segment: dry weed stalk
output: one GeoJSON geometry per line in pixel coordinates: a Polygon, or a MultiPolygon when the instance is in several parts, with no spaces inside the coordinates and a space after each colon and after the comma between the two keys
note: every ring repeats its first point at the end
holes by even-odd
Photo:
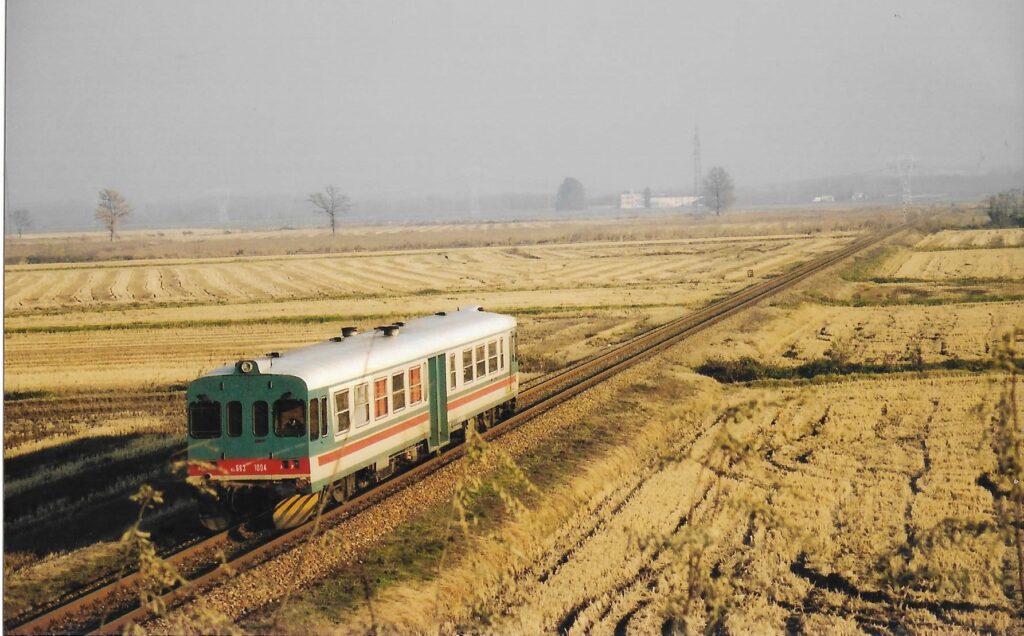
{"type": "MultiPolygon", "coordinates": [[[[145,514],[164,502],[163,493],[144,483],[130,499],[139,505],[139,513],[134,523],[122,536],[119,542],[124,556],[118,578],[124,577],[129,569],[136,567],[139,574],[138,592],[140,605],[156,616],[167,616],[167,608],[162,598],[164,592],[187,582],[177,568],[159,555],[150,533],[141,529],[145,514]]],[[[194,610],[186,617],[182,616],[171,625],[171,633],[200,633],[237,634],[242,633],[226,616],[209,608],[200,601],[194,610]]],[[[134,636],[148,633],[136,623],[129,623],[122,632],[134,636]]],[[[101,622],[106,622],[106,615],[101,622]]]]}
{"type": "MultiPolygon", "coordinates": [[[[538,490],[512,456],[500,448],[489,443],[481,437],[471,422],[466,425],[466,452],[461,474],[452,497],[452,517],[446,530],[446,536],[450,536],[453,525],[457,526],[466,544],[471,540],[471,528],[478,525],[480,517],[475,507],[483,495],[492,493],[498,497],[504,513],[517,520],[527,511],[519,493],[540,494],[538,490]]],[[[434,615],[434,626],[440,631],[441,580],[452,542],[448,541],[438,559],[433,609],[434,615]]],[[[481,607],[474,607],[474,614],[482,621],[487,622],[486,611],[481,607]]]]}

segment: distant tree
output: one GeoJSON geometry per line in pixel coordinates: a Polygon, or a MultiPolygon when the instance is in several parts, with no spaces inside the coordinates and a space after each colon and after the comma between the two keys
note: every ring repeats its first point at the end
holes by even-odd
{"type": "Polygon", "coordinates": [[[328,185],[323,192],[319,192],[309,195],[308,201],[314,205],[319,211],[327,215],[333,235],[336,231],[337,218],[348,212],[352,207],[352,203],[348,196],[340,191],[340,189],[333,185],[328,185]]]}
{"type": "Polygon", "coordinates": [[[990,219],[990,224],[996,227],[1006,227],[1024,225],[1024,192],[1018,189],[1014,189],[987,197],[987,213],[990,219]]]}
{"type": "Polygon", "coordinates": [[[720,215],[723,210],[731,206],[735,201],[733,180],[723,167],[716,166],[711,168],[703,183],[703,204],[715,210],[716,215],[720,215]]]}
{"type": "Polygon", "coordinates": [[[10,229],[18,234],[18,239],[22,238],[23,232],[31,228],[33,223],[30,213],[27,209],[20,208],[9,211],[8,220],[10,229]]]}
{"type": "Polygon", "coordinates": [[[652,191],[649,187],[645,187],[643,192],[643,196],[644,208],[649,209],[651,208],[652,191]]]}
{"type": "Polygon", "coordinates": [[[563,181],[559,187],[556,197],[555,210],[581,210],[586,208],[585,190],[581,182],[575,178],[567,177],[563,181]]]}
{"type": "Polygon", "coordinates": [[[133,208],[116,189],[109,189],[100,190],[98,205],[95,211],[95,217],[109,232],[111,242],[114,240],[117,228],[121,222],[131,215],[133,208]]]}

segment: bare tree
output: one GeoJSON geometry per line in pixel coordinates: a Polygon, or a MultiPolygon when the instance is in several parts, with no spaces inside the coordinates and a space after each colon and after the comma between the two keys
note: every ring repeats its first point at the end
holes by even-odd
{"type": "Polygon", "coordinates": [[[334,185],[328,185],[323,192],[312,193],[307,200],[314,205],[317,209],[328,216],[333,236],[336,230],[337,217],[343,215],[352,208],[352,203],[348,196],[343,193],[334,185]]]}
{"type": "Polygon", "coordinates": [[[650,209],[652,201],[652,192],[649,187],[645,187],[643,194],[644,209],[650,209]]]}
{"type": "Polygon", "coordinates": [[[703,202],[705,206],[713,208],[716,214],[720,216],[721,212],[732,205],[735,201],[733,181],[729,174],[720,166],[712,167],[703,183],[703,202]]]}
{"type": "Polygon", "coordinates": [[[110,232],[110,242],[114,240],[118,225],[125,219],[130,216],[133,211],[132,207],[117,190],[108,188],[100,191],[98,205],[95,211],[95,218],[110,232]]]}
{"type": "Polygon", "coordinates": [[[23,232],[31,228],[33,223],[30,213],[27,209],[20,208],[11,210],[8,215],[9,228],[18,234],[18,239],[22,238],[23,232]]]}

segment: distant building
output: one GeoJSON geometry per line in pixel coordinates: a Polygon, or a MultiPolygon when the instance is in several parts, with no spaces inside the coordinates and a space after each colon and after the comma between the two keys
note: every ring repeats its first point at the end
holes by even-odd
{"type": "Polygon", "coordinates": [[[854,192],[851,196],[851,200],[856,201],[862,201],[866,199],[866,196],[864,192],[854,192]]]}
{"type": "MultiPolygon", "coordinates": [[[[644,196],[642,192],[631,191],[620,193],[620,209],[639,209],[644,208],[644,196]]],[[[652,206],[653,204],[653,196],[652,198],[652,206]]]]}
{"type": "Polygon", "coordinates": [[[820,195],[814,197],[812,202],[817,203],[834,203],[836,198],[832,195],[820,195]]]}
{"type": "MultiPolygon", "coordinates": [[[[678,208],[695,205],[699,198],[695,196],[681,196],[665,194],[655,194],[651,196],[650,203],[650,208],[665,209],[678,208]]],[[[639,192],[631,190],[620,194],[620,209],[641,209],[645,208],[643,192],[639,192]]]]}

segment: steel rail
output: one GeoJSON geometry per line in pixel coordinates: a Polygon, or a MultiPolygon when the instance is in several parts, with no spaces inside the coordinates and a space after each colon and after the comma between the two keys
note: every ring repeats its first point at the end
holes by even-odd
{"type": "MultiPolygon", "coordinates": [[[[746,309],[767,297],[785,290],[799,282],[905,229],[901,226],[862,239],[714,302],[701,309],[640,334],[614,348],[586,359],[569,368],[544,377],[520,392],[520,406],[516,413],[495,425],[481,436],[487,441],[503,435],[629,367],[653,356],[685,339],[746,309]]],[[[185,584],[164,594],[160,600],[167,607],[231,573],[235,573],[265,561],[277,551],[303,540],[324,524],[337,523],[371,507],[432,473],[464,456],[466,449],[461,443],[336,507],[326,510],[319,516],[319,524],[310,522],[275,537],[212,569],[208,568],[185,584]]],[[[96,635],[118,633],[127,624],[147,619],[151,613],[147,607],[135,607],[101,624],[103,613],[94,611],[104,607],[104,601],[124,594],[138,582],[140,574],[136,572],[14,628],[9,632],[17,634],[51,633],[78,615],[92,611],[92,619],[73,621],[76,626],[84,627],[96,635]]],[[[167,561],[178,567],[205,552],[213,551],[231,541],[229,529],[183,551],[167,557],[167,561]]]]}

